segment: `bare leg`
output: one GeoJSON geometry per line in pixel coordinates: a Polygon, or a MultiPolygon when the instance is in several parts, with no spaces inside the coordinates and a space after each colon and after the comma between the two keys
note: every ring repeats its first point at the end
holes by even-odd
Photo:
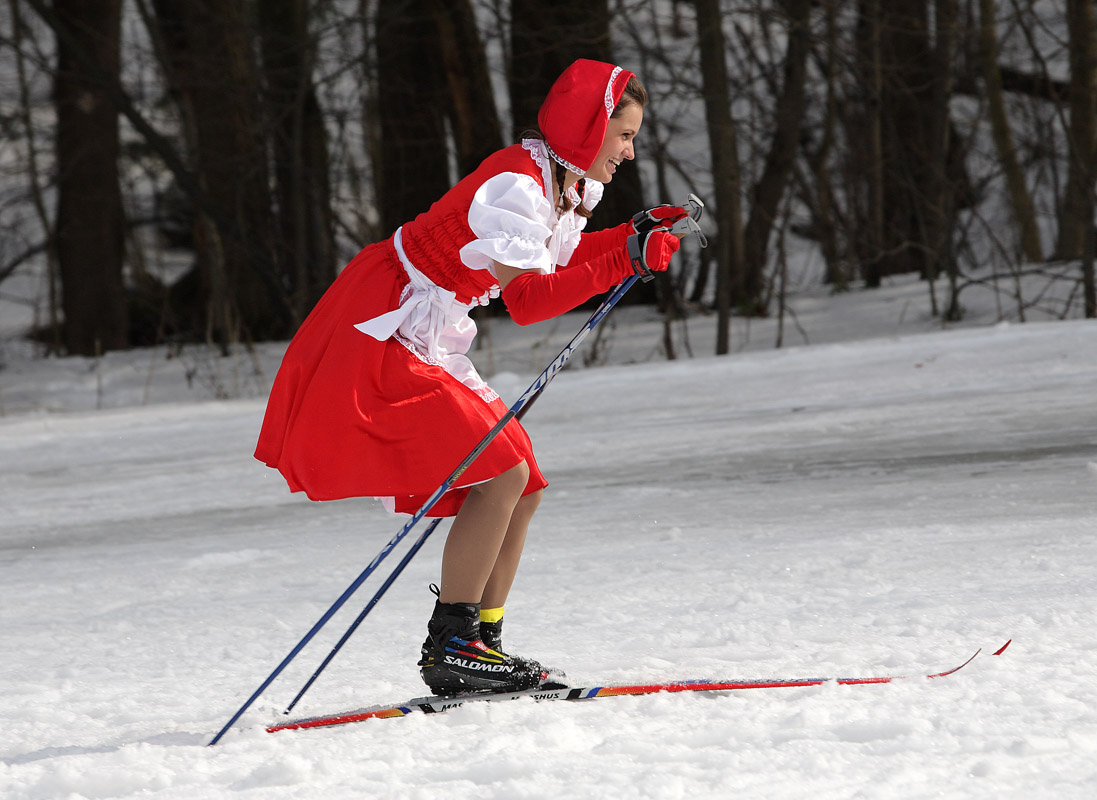
{"type": "Polygon", "coordinates": [[[520,561],[529,524],[541,500],[543,492],[539,490],[521,498],[515,506],[506,534],[483,593],[482,601],[484,608],[498,608],[505,604],[520,561]]]}
{"type": "Polygon", "coordinates": [[[488,481],[472,487],[450,529],[444,549],[441,574],[440,601],[444,603],[480,603],[508,532],[517,505],[528,480],[529,470],[527,464],[522,463],[488,481]]]}

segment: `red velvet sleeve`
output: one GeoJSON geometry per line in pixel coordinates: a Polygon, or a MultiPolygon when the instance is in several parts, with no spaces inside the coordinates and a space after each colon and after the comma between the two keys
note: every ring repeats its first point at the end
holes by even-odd
{"type": "Polygon", "coordinates": [[[527,271],[511,280],[502,292],[502,296],[513,319],[520,325],[526,325],[552,318],[571,310],[595,295],[611,288],[633,273],[631,262],[623,245],[597,258],[551,274],[527,271]]]}
{"type": "Polygon", "coordinates": [[[630,221],[614,227],[590,233],[582,233],[579,243],[566,265],[557,265],[557,270],[566,270],[572,267],[583,264],[608,252],[624,249],[627,237],[634,232],[630,221]]]}
{"type": "MultiPolygon", "coordinates": [[[[635,273],[626,244],[619,246],[597,257],[560,272],[549,274],[527,271],[512,279],[502,291],[502,296],[513,319],[520,325],[526,325],[552,318],[571,310],[596,294],[607,290],[635,273]]],[[[672,256],[679,249],[680,240],[672,234],[655,231],[643,236],[643,263],[649,269],[655,271],[666,270],[672,256]]]]}

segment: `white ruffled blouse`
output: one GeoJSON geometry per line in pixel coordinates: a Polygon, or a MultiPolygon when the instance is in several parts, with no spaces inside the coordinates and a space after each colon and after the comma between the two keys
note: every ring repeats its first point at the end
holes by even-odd
{"type": "MultiPolygon", "coordinates": [[[[546,192],[551,194],[553,162],[541,140],[527,139],[521,143],[542,171],[545,190],[529,175],[506,172],[491,177],[476,190],[468,214],[469,227],[477,237],[460,249],[461,262],[470,269],[487,269],[495,276],[493,261],[520,269],[536,269],[547,274],[554,272],[557,265],[566,265],[577,246],[587,219],[572,211],[558,215],[546,192]]],[[[399,229],[394,236],[396,251],[410,279],[397,309],[354,326],[359,330],[381,341],[394,337],[422,359],[437,364],[488,401],[498,396],[483,381],[466,355],[477,331],[468,313],[471,308],[499,295],[498,285],[471,305],[457,301],[454,293],[437,286],[411,263],[403,249],[399,229]]],[[[602,197],[603,184],[587,179],[583,206],[592,210],[602,197]]],[[[574,207],[581,201],[574,186],[567,191],[574,207]]]]}
{"type": "MultiPolygon", "coordinates": [[[[553,162],[547,154],[544,142],[528,138],[521,143],[542,171],[545,190],[529,175],[508,172],[499,174],[487,180],[476,192],[469,210],[469,225],[478,238],[463,247],[459,253],[463,263],[471,269],[490,269],[494,275],[492,260],[520,269],[538,269],[547,274],[553,272],[558,264],[566,265],[579,242],[587,219],[571,211],[558,216],[553,203],[545,194],[551,192],[553,162]]],[[[587,179],[584,206],[591,211],[602,198],[603,185],[587,179]]],[[[567,191],[573,207],[581,201],[574,185],[567,191]]]]}

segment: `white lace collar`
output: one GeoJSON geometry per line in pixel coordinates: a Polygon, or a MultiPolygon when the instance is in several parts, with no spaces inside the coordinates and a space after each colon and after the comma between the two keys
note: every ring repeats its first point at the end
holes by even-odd
{"type": "MultiPolygon", "coordinates": [[[[555,210],[556,206],[555,198],[551,197],[553,182],[553,168],[554,162],[549,154],[547,145],[542,139],[531,138],[521,140],[522,147],[528,151],[532,159],[542,171],[545,195],[555,210]]],[[[581,201],[577,188],[577,184],[573,184],[566,192],[568,198],[571,202],[573,209],[577,207],[581,201]]],[[[556,212],[559,217],[560,212],[556,212]]]]}

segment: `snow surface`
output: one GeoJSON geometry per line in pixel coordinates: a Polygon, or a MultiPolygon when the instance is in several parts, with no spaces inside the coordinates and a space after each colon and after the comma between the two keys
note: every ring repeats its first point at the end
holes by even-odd
{"type": "MultiPolygon", "coordinates": [[[[371,580],[215,748],[207,743],[401,525],[367,498],[318,505],[289,494],[278,475],[250,458],[279,347],[269,345],[255,360],[145,351],[89,360],[28,361],[9,341],[0,381],[0,792],[4,800],[102,798],[248,798],[439,797],[1090,798],[1097,793],[1097,322],[974,325],[939,332],[912,298],[925,296],[917,283],[801,304],[799,320],[814,345],[773,350],[773,321],[736,333],[737,355],[713,358],[707,332],[691,336],[696,358],[667,362],[654,357],[659,327],[634,310],[615,316],[609,361],[643,361],[562,372],[525,419],[551,486],[536,518],[508,613],[507,647],[559,667],[579,682],[679,679],[917,674],[953,667],[982,647],[982,655],[954,677],[879,685],[614,698],[583,703],[503,703],[315,731],[265,733],[378,585],[371,580]]],[[[444,536],[432,539],[297,708],[305,716],[423,695],[415,667],[444,536]]],[[[551,340],[579,328],[575,315],[554,327],[523,332],[495,321],[479,358],[504,396],[516,397],[551,355],[551,340]]]]}

